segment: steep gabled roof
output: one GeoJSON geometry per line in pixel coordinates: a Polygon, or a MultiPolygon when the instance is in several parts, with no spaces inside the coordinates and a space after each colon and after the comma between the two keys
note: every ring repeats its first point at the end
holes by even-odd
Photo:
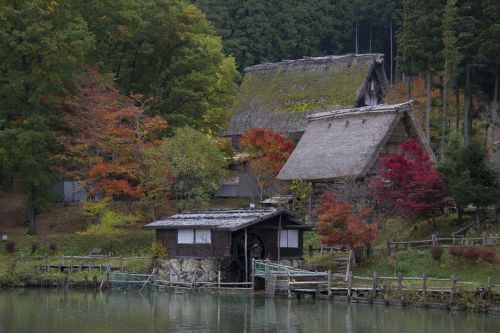
{"type": "Polygon", "coordinates": [[[147,228],[160,229],[174,229],[197,228],[207,228],[219,230],[225,230],[233,232],[260,222],[281,214],[286,214],[291,222],[295,222],[298,225],[302,224],[299,218],[292,213],[284,209],[268,208],[261,208],[257,209],[246,209],[224,210],[208,210],[188,212],[182,212],[161,220],[156,221],[144,226],[147,228]]]}
{"type": "Polygon", "coordinates": [[[413,114],[412,101],[403,104],[391,105],[382,105],[354,109],[336,110],[319,113],[309,117],[310,122],[297,146],[278,175],[278,179],[285,180],[301,179],[306,180],[328,180],[345,177],[363,177],[372,169],[380,154],[399,122],[404,121],[412,135],[423,145],[435,161],[435,157],[427,142],[420,126],[413,114]]]}
{"type": "Polygon", "coordinates": [[[325,110],[359,106],[364,105],[364,97],[370,86],[369,78],[373,78],[377,81],[376,88],[380,99],[384,97],[388,89],[387,79],[382,66],[383,62],[383,54],[369,54],[359,55],[349,54],[341,56],[335,56],[315,57],[256,65],[245,69],[245,76],[239,90],[234,107],[235,111],[230,128],[225,134],[230,135],[240,134],[246,129],[253,127],[271,128],[278,131],[291,132],[299,132],[304,130],[307,125],[307,116],[325,110]]]}

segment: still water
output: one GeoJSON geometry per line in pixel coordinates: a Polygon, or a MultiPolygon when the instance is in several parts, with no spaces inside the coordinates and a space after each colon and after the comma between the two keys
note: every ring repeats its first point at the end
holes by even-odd
{"type": "Polygon", "coordinates": [[[141,333],[158,332],[358,332],[362,333],[371,332],[432,332],[441,333],[500,332],[500,318],[485,315],[458,313],[439,310],[348,304],[324,301],[304,300],[270,299],[240,295],[177,294],[163,292],[148,292],[141,294],[135,291],[117,291],[102,293],[41,289],[12,289],[0,291],[0,332],[17,333],[71,333],[90,332],[94,333],[135,332],[141,333]]]}

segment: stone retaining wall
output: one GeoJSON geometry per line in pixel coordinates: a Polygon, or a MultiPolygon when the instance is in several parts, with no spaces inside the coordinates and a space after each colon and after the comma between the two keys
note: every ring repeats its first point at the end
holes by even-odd
{"type": "Polygon", "coordinates": [[[170,259],[168,260],[161,260],[159,264],[160,268],[159,269],[158,274],[162,279],[176,283],[208,282],[217,282],[218,274],[221,264],[220,259],[170,259]]]}

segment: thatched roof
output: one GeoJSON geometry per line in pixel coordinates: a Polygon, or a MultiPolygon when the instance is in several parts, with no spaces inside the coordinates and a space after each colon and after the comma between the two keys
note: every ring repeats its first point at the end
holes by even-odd
{"type": "Polygon", "coordinates": [[[252,127],[262,127],[290,133],[303,131],[307,125],[307,116],[315,113],[334,108],[340,108],[364,106],[366,92],[371,88],[371,80],[373,79],[376,92],[380,100],[384,97],[388,89],[387,79],[383,67],[383,54],[373,54],[357,55],[349,54],[341,56],[331,56],[308,58],[256,65],[245,69],[245,77],[240,87],[234,108],[235,114],[232,119],[231,127],[225,134],[230,135],[240,134],[245,130],[252,127]]]}
{"type": "Polygon", "coordinates": [[[413,114],[412,101],[403,104],[391,105],[380,105],[373,107],[330,111],[316,114],[312,116],[304,134],[295,149],[278,175],[278,179],[285,180],[301,179],[306,180],[328,180],[346,177],[364,177],[373,168],[382,150],[398,125],[404,125],[403,129],[404,135],[415,138],[422,143],[431,156],[435,161],[435,157],[427,142],[420,126],[413,114]]]}
{"type": "Polygon", "coordinates": [[[176,229],[207,228],[219,230],[227,230],[233,232],[260,222],[281,214],[285,214],[289,217],[289,221],[294,222],[298,225],[301,225],[300,219],[292,213],[284,209],[268,208],[260,208],[258,209],[237,209],[231,210],[219,209],[188,212],[182,212],[166,218],[145,225],[146,228],[159,229],[176,229]]]}

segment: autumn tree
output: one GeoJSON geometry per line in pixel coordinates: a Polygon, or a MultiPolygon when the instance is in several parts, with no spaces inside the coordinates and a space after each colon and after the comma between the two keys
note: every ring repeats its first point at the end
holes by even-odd
{"type": "Polygon", "coordinates": [[[322,243],[328,246],[332,246],[337,245],[349,247],[357,252],[361,251],[363,246],[371,244],[376,239],[377,233],[377,223],[367,223],[366,221],[371,212],[371,209],[361,209],[357,210],[348,203],[337,198],[335,194],[330,191],[322,195],[320,203],[315,208],[318,218],[317,231],[321,237],[322,243]]]}
{"type": "Polygon", "coordinates": [[[370,188],[373,190],[377,204],[390,213],[406,216],[411,215],[428,215],[432,216],[435,228],[435,212],[444,206],[447,193],[447,187],[443,180],[442,174],[435,169],[434,163],[425,149],[415,140],[412,140],[400,145],[403,151],[402,155],[394,154],[388,155],[383,158],[381,162],[382,171],[371,179],[369,183],[370,188]]]}
{"type": "Polygon", "coordinates": [[[258,128],[253,128],[245,131],[239,140],[242,150],[249,154],[249,167],[252,174],[256,177],[260,191],[260,199],[262,201],[265,190],[275,184],[277,175],[292,152],[295,146],[294,142],[286,138],[285,134],[274,131],[270,129],[258,128]]]}
{"type": "Polygon", "coordinates": [[[65,127],[66,133],[59,138],[65,149],[61,163],[65,175],[80,179],[85,179],[90,186],[91,194],[95,196],[105,195],[114,198],[128,201],[129,207],[132,201],[140,199],[144,194],[140,176],[143,164],[142,154],[146,148],[157,143],[156,139],[160,131],[166,127],[166,123],[159,117],[151,117],[146,115],[143,106],[136,106],[131,99],[120,95],[109,77],[102,76],[98,71],[90,68],[82,81],[79,93],[65,100],[65,105],[67,112],[65,119],[65,127]]]}

